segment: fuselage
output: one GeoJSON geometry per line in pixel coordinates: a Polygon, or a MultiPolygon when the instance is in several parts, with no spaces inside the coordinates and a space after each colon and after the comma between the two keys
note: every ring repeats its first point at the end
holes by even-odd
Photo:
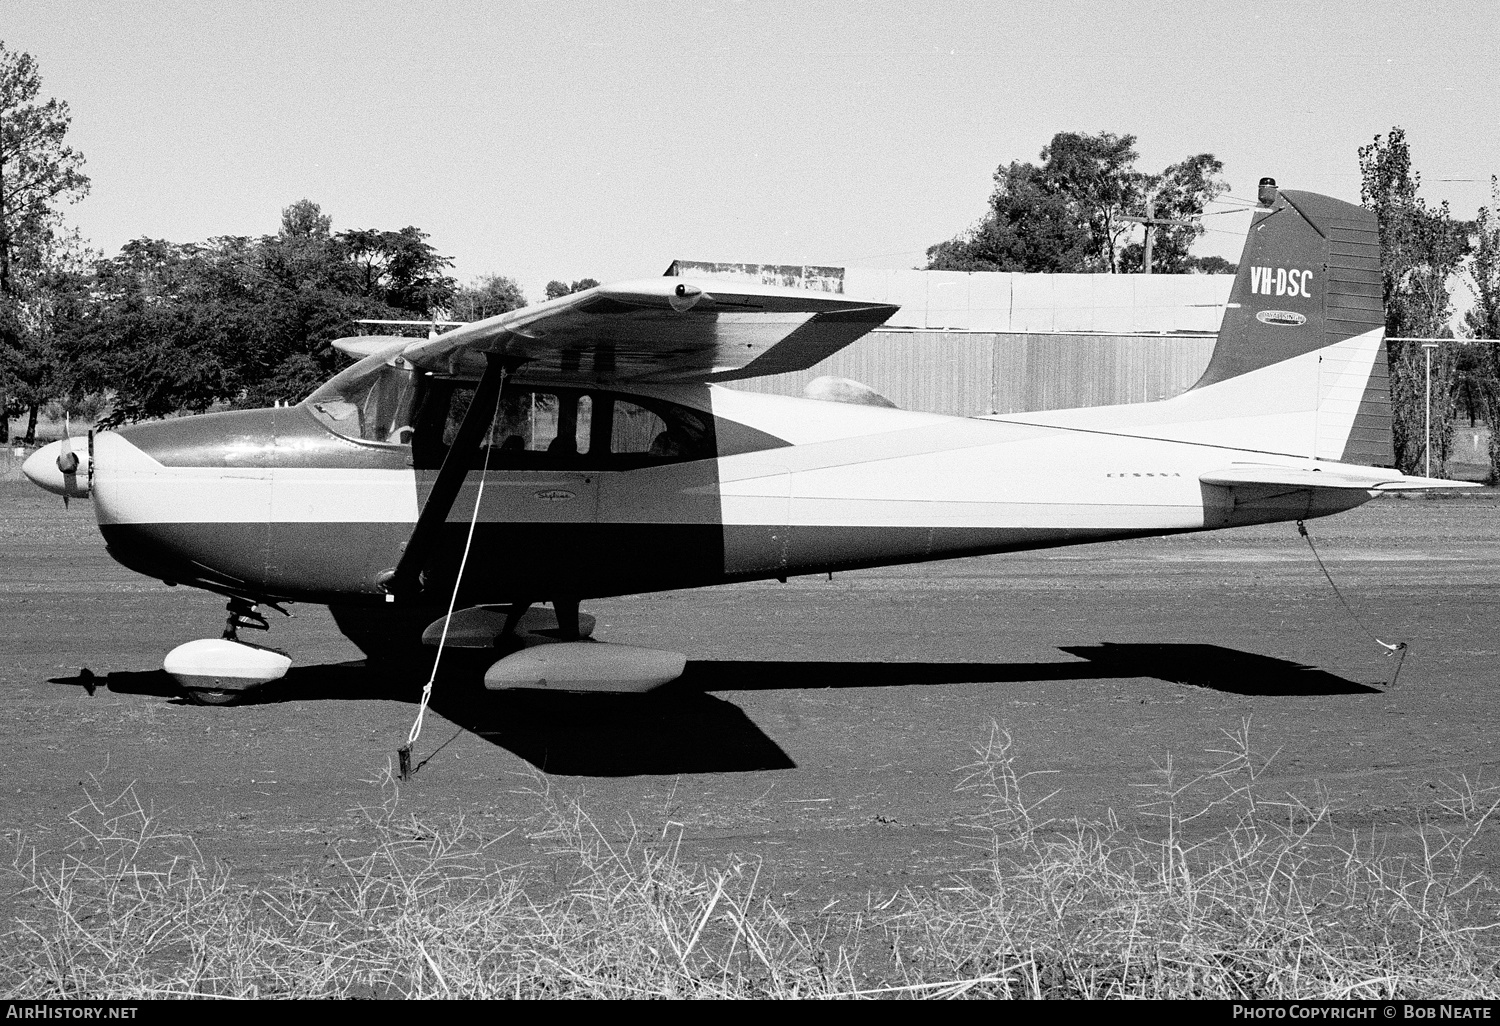
{"type": "MultiPolygon", "coordinates": [[[[541,601],[560,594],[586,598],[1312,517],[1359,505],[1369,494],[1296,492],[1246,505],[1199,481],[1199,475],[1248,456],[1236,449],[989,418],[971,419],[749,393],[706,385],[579,389],[520,384],[511,390],[451,512],[424,576],[424,599],[448,598],[474,520],[472,544],[459,597],[466,602],[541,601]]],[[[392,382],[390,365],[366,360],[370,392],[318,393],[299,406],[181,418],[101,433],[94,440],[93,497],[101,529],[115,559],[150,576],[250,598],[343,604],[391,602],[383,589],[433,485],[469,383],[433,379],[392,382]]],[[[1255,461],[1298,465],[1305,460],[1254,453],[1255,461]]]]}

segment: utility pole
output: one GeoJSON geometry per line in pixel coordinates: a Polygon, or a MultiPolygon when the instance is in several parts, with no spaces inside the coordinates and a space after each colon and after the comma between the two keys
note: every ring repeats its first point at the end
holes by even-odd
{"type": "Polygon", "coordinates": [[[1439,345],[1438,341],[1429,340],[1421,343],[1424,350],[1426,367],[1425,372],[1425,409],[1424,432],[1425,476],[1431,479],[1431,373],[1432,353],[1439,345]]]}
{"type": "Polygon", "coordinates": [[[1153,261],[1153,227],[1159,225],[1193,226],[1193,222],[1187,220],[1160,218],[1155,218],[1155,193],[1148,193],[1145,200],[1145,216],[1120,215],[1121,220],[1144,224],[1144,274],[1151,274],[1153,261]]]}
{"type": "MultiPolygon", "coordinates": [[[[1424,351],[1424,407],[1424,454],[1425,476],[1431,477],[1431,415],[1432,383],[1432,359],[1434,351],[1439,350],[1442,345],[1465,345],[1477,343],[1488,343],[1493,344],[1500,341],[1495,339],[1477,338],[1459,339],[1448,337],[1387,336],[1385,342],[1420,343],[1424,351]]],[[[1497,429],[1492,424],[1492,430],[1497,429]]]]}

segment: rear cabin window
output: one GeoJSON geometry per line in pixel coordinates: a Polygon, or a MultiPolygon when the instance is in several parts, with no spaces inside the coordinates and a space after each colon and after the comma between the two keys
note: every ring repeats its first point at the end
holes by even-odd
{"type": "MultiPolygon", "coordinates": [[[[711,416],[674,403],[576,390],[507,390],[488,434],[474,456],[473,465],[502,469],[546,469],[559,468],[617,470],[715,457],[716,453],[711,416]]],[[[432,469],[442,465],[476,392],[473,383],[430,379],[414,419],[413,456],[416,467],[432,469]]]]}

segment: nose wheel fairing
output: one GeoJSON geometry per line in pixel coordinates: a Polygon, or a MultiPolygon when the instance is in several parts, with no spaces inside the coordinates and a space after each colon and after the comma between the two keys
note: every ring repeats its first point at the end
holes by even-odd
{"type": "Polygon", "coordinates": [[[226,625],[221,638],[196,640],[177,646],[164,659],[163,668],[179,685],[193,702],[206,705],[226,705],[239,701],[247,692],[284,676],[291,666],[291,658],[280,650],[241,641],[237,633],[243,629],[267,632],[270,623],[259,612],[257,604],[240,597],[232,597],[228,603],[226,625]]]}

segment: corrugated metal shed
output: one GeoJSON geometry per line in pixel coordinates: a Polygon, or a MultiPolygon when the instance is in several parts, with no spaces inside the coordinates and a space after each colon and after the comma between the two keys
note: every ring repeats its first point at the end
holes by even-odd
{"type": "Polygon", "coordinates": [[[799,395],[810,380],[823,375],[851,378],[872,387],[903,408],[961,416],[1119,404],[1164,399],[1190,388],[1206,368],[1233,281],[1233,275],[1095,275],[887,270],[817,266],[675,261],[667,274],[728,278],[841,293],[902,306],[888,323],[810,370],[736,382],[734,387],[765,393],[799,395]]]}
{"type": "Polygon", "coordinates": [[[800,395],[809,381],[826,374],[866,383],[902,408],[958,416],[1009,413],[1152,401],[1178,394],[1195,383],[1210,360],[1214,336],[1001,333],[910,330],[880,330],[861,339],[810,370],[734,382],[733,387],[761,393],[800,395]]]}
{"type": "Polygon", "coordinates": [[[849,268],[814,265],[781,265],[677,260],[668,268],[668,275],[692,277],[726,277],[734,280],[828,291],[902,306],[886,328],[1029,333],[1216,333],[1233,281],[1233,275],[1036,274],[849,268]]]}
{"type": "Polygon", "coordinates": [[[886,324],[890,328],[912,328],[1020,333],[1216,333],[1233,281],[1233,275],[1030,274],[987,272],[847,269],[842,277],[845,294],[899,305],[903,308],[886,324]]]}

